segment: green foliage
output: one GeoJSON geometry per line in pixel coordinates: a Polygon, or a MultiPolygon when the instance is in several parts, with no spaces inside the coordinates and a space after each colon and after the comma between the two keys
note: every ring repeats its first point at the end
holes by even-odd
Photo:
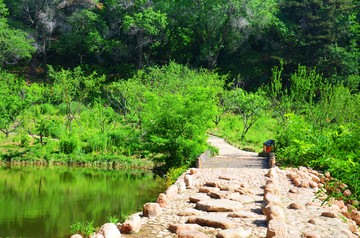
{"type": "Polygon", "coordinates": [[[235,113],[239,114],[244,126],[241,135],[241,139],[244,139],[246,134],[249,130],[261,117],[267,107],[269,103],[265,97],[265,93],[259,90],[258,92],[254,93],[248,93],[244,90],[240,88],[236,88],[229,91],[224,95],[224,103],[228,110],[234,111],[235,113]]]}
{"type": "Polygon", "coordinates": [[[76,136],[72,136],[69,138],[64,138],[60,140],[60,152],[67,154],[75,153],[79,153],[80,147],[80,143],[79,138],[76,137],[76,136]]]}
{"type": "Polygon", "coordinates": [[[168,187],[176,182],[177,178],[183,174],[189,167],[186,165],[179,167],[173,167],[169,169],[166,173],[166,182],[165,180],[166,187],[168,187]]]}
{"type": "Polygon", "coordinates": [[[106,134],[94,134],[88,141],[88,145],[90,149],[90,151],[94,152],[95,151],[105,151],[107,147],[107,142],[108,138],[106,134]]]}
{"type": "Polygon", "coordinates": [[[17,62],[22,59],[30,58],[35,49],[32,45],[33,41],[28,38],[26,33],[19,29],[14,29],[9,27],[7,17],[9,15],[8,10],[5,5],[3,0],[0,0],[0,66],[3,65],[18,63],[17,62]]]}
{"type": "Polygon", "coordinates": [[[71,225],[70,224],[71,233],[74,234],[79,234],[85,237],[88,237],[97,230],[95,229],[94,225],[94,222],[92,221],[88,221],[86,222],[77,222],[71,225]]]}

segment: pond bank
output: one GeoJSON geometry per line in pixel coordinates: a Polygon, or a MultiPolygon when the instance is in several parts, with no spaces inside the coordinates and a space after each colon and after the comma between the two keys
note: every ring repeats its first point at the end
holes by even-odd
{"type": "MultiPolygon", "coordinates": [[[[304,168],[302,170],[294,169],[281,170],[277,167],[270,172],[266,169],[226,168],[216,169],[190,169],[180,177],[176,183],[168,188],[164,195],[160,195],[156,205],[150,203],[154,209],[146,212],[148,205],[144,206],[144,211],[136,214],[142,229],[131,234],[121,234],[122,237],[132,238],[151,237],[233,237],[234,233],[238,237],[272,237],[280,234],[284,237],[321,237],[351,238],[360,237],[356,223],[342,215],[345,208],[340,208],[338,202],[322,205],[322,201],[317,198],[315,194],[318,190],[318,187],[307,186],[299,187],[292,183],[289,177],[296,171],[311,179],[312,170],[304,168]],[[179,189],[174,194],[173,186],[179,189]],[[268,211],[266,206],[274,206],[268,211]],[[182,188],[186,182],[187,188],[182,188]],[[265,176],[271,173],[270,177],[265,176]]],[[[121,229],[121,224],[117,225],[121,229]]]]}

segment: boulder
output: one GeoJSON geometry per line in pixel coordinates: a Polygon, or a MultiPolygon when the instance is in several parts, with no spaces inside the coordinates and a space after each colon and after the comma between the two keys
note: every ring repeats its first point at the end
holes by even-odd
{"type": "Polygon", "coordinates": [[[217,235],[215,236],[218,238],[248,238],[252,234],[252,230],[251,228],[246,230],[242,228],[237,228],[239,229],[230,229],[219,231],[217,235]]]}
{"type": "Polygon", "coordinates": [[[215,182],[211,181],[209,181],[204,184],[207,186],[214,187],[218,187],[219,184],[215,182]]]}
{"type": "Polygon", "coordinates": [[[121,234],[119,230],[114,223],[105,223],[100,229],[98,233],[99,234],[103,235],[104,238],[120,238],[121,236],[121,234]]]}
{"type": "Polygon", "coordinates": [[[149,218],[158,216],[159,215],[162,213],[162,210],[158,203],[147,203],[143,205],[143,214],[145,217],[149,217],[149,218]]]}
{"type": "Polygon", "coordinates": [[[312,181],[309,182],[310,187],[315,188],[319,187],[318,186],[318,184],[316,182],[312,181]]]}
{"type": "Polygon", "coordinates": [[[264,212],[266,216],[266,220],[267,224],[270,220],[276,219],[280,219],[283,220],[285,216],[280,206],[268,206],[264,211],[264,212]]]}
{"type": "Polygon", "coordinates": [[[270,193],[267,193],[264,197],[264,203],[267,204],[271,202],[276,203],[274,204],[278,204],[280,205],[282,203],[279,197],[275,194],[268,192],[270,193]]]}
{"type": "Polygon", "coordinates": [[[71,238],[84,238],[79,234],[75,234],[70,237],[71,238]]]}
{"type": "Polygon", "coordinates": [[[283,237],[287,237],[287,229],[286,225],[284,221],[279,219],[272,219],[274,220],[270,220],[268,226],[267,231],[266,238],[271,238],[276,236],[283,237]]]}
{"type": "Polygon", "coordinates": [[[230,197],[230,200],[237,201],[241,203],[246,205],[247,204],[252,204],[256,201],[251,197],[246,195],[242,195],[236,194],[239,196],[236,196],[230,197]]]}
{"type": "Polygon", "coordinates": [[[177,181],[175,184],[178,188],[178,193],[182,193],[186,190],[186,186],[185,182],[181,181],[177,181]]]}
{"type": "Polygon", "coordinates": [[[236,196],[240,196],[239,193],[234,193],[230,191],[218,191],[216,192],[209,192],[208,194],[211,198],[220,199],[230,199],[236,196]]]}
{"type": "Polygon", "coordinates": [[[354,209],[351,211],[351,216],[350,214],[351,219],[355,221],[357,225],[360,225],[360,212],[354,209]]]}
{"type": "Polygon", "coordinates": [[[194,180],[192,175],[187,175],[189,174],[185,175],[184,179],[186,186],[191,188],[194,187],[194,183],[193,179],[194,180]]]}
{"type": "Polygon", "coordinates": [[[344,196],[349,197],[352,195],[351,191],[348,189],[346,189],[343,193],[344,196]]]}
{"type": "Polygon", "coordinates": [[[130,234],[139,232],[141,228],[141,220],[139,215],[137,214],[132,214],[129,219],[124,222],[121,227],[121,233],[126,234],[130,234]]]}
{"type": "Polygon", "coordinates": [[[320,178],[318,176],[314,175],[311,176],[313,182],[320,183],[320,178]]]}
{"type": "Polygon", "coordinates": [[[278,186],[277,186],[274,184],[267,184],[269,185],[265,185],[264,190],[264,196],[269,192],[273,193],[274,194],[279,196],[280,195],[279,191],[278,186]]]}
{"type": "Polygon", "coordinates": [[[226,218],[220,215],[205,215],[207,216],[196,217],[192,217],[188,219],[188,223],[194,223],[203,226],[207,226],[216,228],[227,229],[231,229],[236,227],[236,223],[235,223],[229,219],[226,218]]]}
{"type": "Polygon", "coordinates": [[[162,194],[159,194],[158,199],[157,197],[156,203],[158,203],[160,207],[165,207],[169,205],[170,205],[170,201],[168,197],[164,193],[160,193],[162,194]]]}
{"type": "Polygon", "coordinates": [[[238,211],[242,210],[243,207],[241,203],[239,202],[229,200],[225,199],[218,199],[214,200],[213,199],[209,200],[201,201],[196,204],[196,208],[200,210],[211,212],[231,212],[238,211]]]}
{"type": "Polygon", "coordinates": [[[309,185],[309,181],[303,180],[300,185],[300,187],[305,188],[309,188],[310,184],[309,185]]]}
{"type": "Polygon", "coordinates": [[[94,233],[90,235],[89,238],[103,238],[105,237],[101,234],[97,233],[94,233]]]}
{"type": "Polygon", "coordinates": [[[197,169],[193,168],[190,169],[190,174],[192,175],[197,174],[197,169]]]}
{"type": "Polygon", "coordinates": [[[273,178],[277,178],[276,168],[275,170],[275,168],[271,168],[271,170],[270,168],[267,174],[268,177],[273,178]]]}
{"type": "Polygon", "coordinates": [[[172,232],[177,234],[182,231],[196,231],[198,230],[200,226],[196,224],[171,224],[168,229],[172,232]]]}
{"type": "Polygon", "coordinates": [[[178,195],[178,187],[176,185],[172,185],[169,187],[168,188],[165,193],[169,200],[171,200],[175,199],[178,195]]]}

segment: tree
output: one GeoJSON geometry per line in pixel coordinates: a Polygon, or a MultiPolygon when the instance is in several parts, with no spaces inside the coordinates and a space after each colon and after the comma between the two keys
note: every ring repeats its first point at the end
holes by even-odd
{"type": "Polygon", "coordinates": [[[182,0],[171,0],[157,3],[158,8],[167,13],[169,19],[168,36],[167,53],[176,59],[180,56],[184,56],[184,48],[187,52],[186,57],[191,57],[190,62],[199,64],[204,64],[210,69],[215,68],[219,56],[222,51],[233,51],[239,49],[251,34],[257,33],[271,24],[276,19],[274,14],[275,12],[276,1],[271,0],[261,1],[257,0],[245,1],[221,0],[212,1],[182,0]]]}
{"type": "Polygon", "coordinates": [[[260,90],[255,93],[249,93],[244,90],[237,87],[232,90],[228,91],[224,99],[225,103],[229,109],[240,115],[242,121],[244,126],[241,135],[241,140],[243,140],[246,134],[249,130],[262,116],[268,104],[264,94],[265,93],[260,90]]]}
{"type": "Polygon", "coordinates": [[[29,107],[32,103],[28,94],[28,88],[26,84],[23,80],[18,79],[13,75],[6,72],[0,69],[0,131],[8,137],[10,133],[15,132],[22,122],[24,118],[24,115],[22,115],[22,112],[29,107]]]}
{"type": "MultiPolygon", "coordinates": [[[[340,1],[336,0],[293,0],[289,1],[283,1],[280,5],[280,12],[279,16],[286,26],[286,30],[284,33],[284,46],[282,54],[288,63],[295,67],[300,64],[310,67],[318,65],[318,61],[327,61],[331,53],[330,47],[339,41],[346,31],[345,30],[348,24],[348,18],[349,10],[354,7],[351,0],[344,0],[340,1]]],[[[326,63],[327,66],[320,70],[326,74],[331,68],[331,64],[326,63]]]]}
{"type": "Polygon", "coordinates": [[[31,44],[34,43],[28,38],[26,33],[20,30],[10,28],[6,17],[9,15],[8,10],[4,4],[3,0],[0,0],[0,65],[6,65],[18,63],[22,59],[26,59],[31,57],[31,54],[35,51],[31,44]]]}
{"type": "Polygon", "coordinates": [[[74,70],[66,70],[62,69],[57,73],[50,65],[49,76],[54,80],[53,89],[53,95],[66,104],[67,108],[67,118],[65,124],[71,133],[72,127],[72,121],[75,120],[80,127],[80,122],[76,119],[76,116],[79,111],[80,107],[88,97],[91,93],[92,94],[99,92],[100,88],[100,83],[105,80],[105,75],[99,76],[95,71],[88,75],[87,76],[80,66],[75,68],[74,70]]]}

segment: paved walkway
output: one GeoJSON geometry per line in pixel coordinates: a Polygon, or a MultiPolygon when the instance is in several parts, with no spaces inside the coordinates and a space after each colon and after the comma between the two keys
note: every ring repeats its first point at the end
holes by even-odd
{"type": "Polygon", "coordinates": [[[219,149],[219,155],[215,157],[204,160],[202,164],[202,168],[268,168],[269,163],[269,159],[266,157],[258,157],[258,153],[253,152],[249,152],[241,150],[225,142],[224,139],[212,136],[207,140],[211,145],[219,149]]]}

